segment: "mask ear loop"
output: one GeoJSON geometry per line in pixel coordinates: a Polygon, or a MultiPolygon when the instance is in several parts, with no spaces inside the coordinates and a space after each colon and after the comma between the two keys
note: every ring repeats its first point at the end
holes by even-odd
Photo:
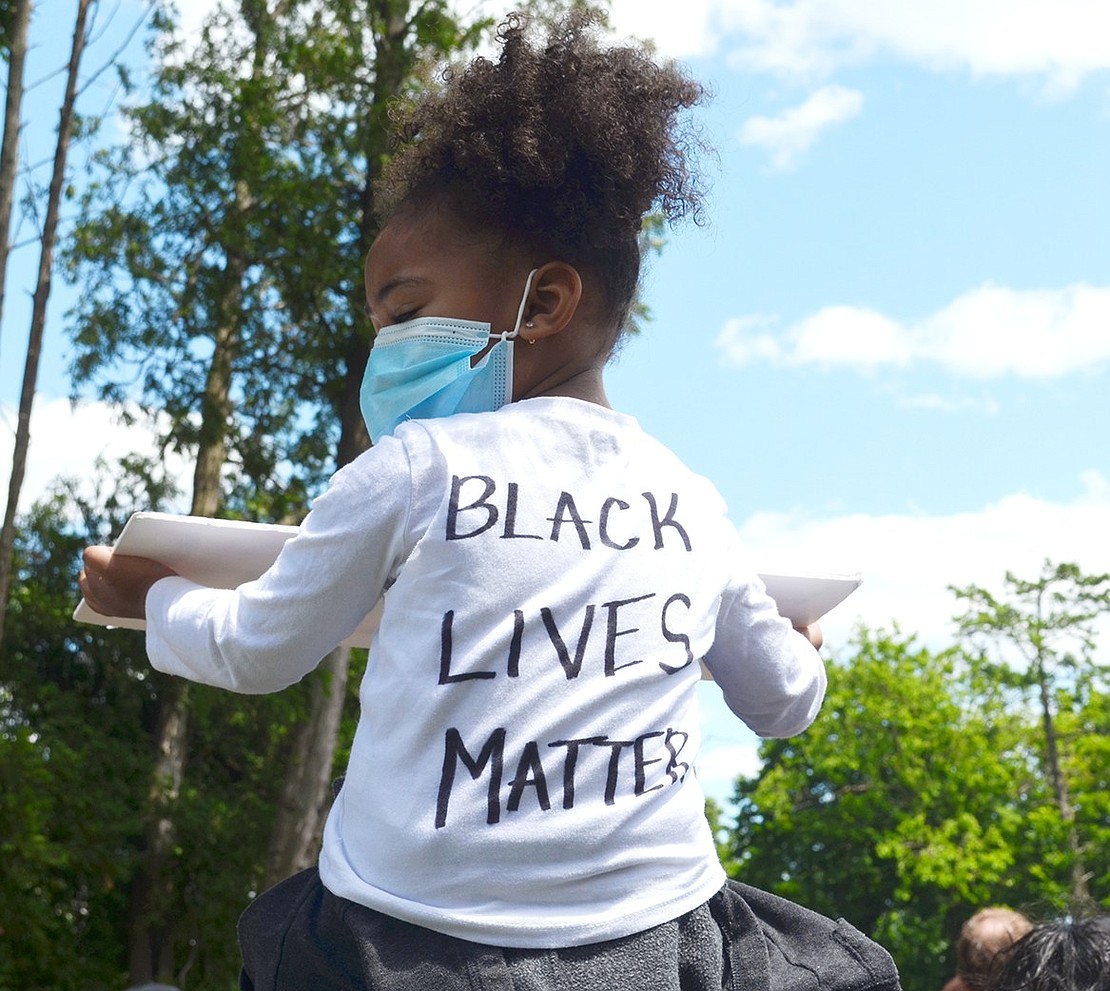
{"type": "MultiPolygon", "coordinates": [[[[501,341],[511,340],[516,338],[520,333],[521,324],[526,306],[533,278],[537,273],[539,269],[532,269],[528,274],[522,297],[519,306],[513,331],[503,332],[499,335],[501,341]]],[[[529,344],[535,344],[534,339],[527,339],[529,344]]]]}

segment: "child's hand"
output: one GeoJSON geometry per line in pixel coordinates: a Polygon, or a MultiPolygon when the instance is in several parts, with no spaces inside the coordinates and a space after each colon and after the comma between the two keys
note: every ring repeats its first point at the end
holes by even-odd
{"type": "Polygon", "coordinates": [[[145,619],[145,598],[151,586],[162,578],[175,575],[173,570],[154,560],[137,556],[117,555],[108,546],[93,546],[84,550],[84,567],[78,579],[80,589],[88,605],[100,615],[126,618],[145,619]]]}
{"type": "Polygon", "coordinates": [[[820,650],[823,644],[823,635],[819,625],[817,622],[805,627],[794,627],[797,631],[807,638],[814,648],[820,650]]]}

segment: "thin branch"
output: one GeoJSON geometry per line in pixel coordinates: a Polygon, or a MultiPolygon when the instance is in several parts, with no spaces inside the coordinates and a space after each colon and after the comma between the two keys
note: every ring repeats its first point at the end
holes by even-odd
{"type": "Polygon", "coordinates": [[[90,76],[86,80],[77,92],[79,97],[106,71],[117,64],[117,59],[127,49],[139,30],[146,22],[155,9],[154,0],[147,0],[147,9],[135,22],[123,40],[107,60],[90,76]]]}

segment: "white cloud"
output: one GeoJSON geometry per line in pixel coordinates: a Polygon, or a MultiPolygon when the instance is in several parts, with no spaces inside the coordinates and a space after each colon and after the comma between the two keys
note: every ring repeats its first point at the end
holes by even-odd
{"type": "Polygon", "coordinates": [[[720,9],[726,5],[717,0],[684,0],[678,13],[673,3],[656,0],[612,0],[610,8],[610,21],[621,36],[651,40],[661,53],[676,59],[707,54],[714,50],[720,18],[720,9]]]}
{"type": "MultiPolygon", "coordinates": [[[[18,510],[25,513],[35,501],[47,492],[53,482],[60,477],[72,478],[91,486],[97,459],[101,458],[110,466],[129,454],[151,455],[155,453],[153,436],[148,428],[138,424],[129,427],[120,423],[115,413],[101,403],[84,403],[75,408],[64,398],[36,402],[32,412],[28,457],[18,510]]],[[[17,417],[14,409],[3,405],[0,409],[0,470],[6,489],[10,478],[12,453],[17,417]]],[[[192,467],[179,457],[170,457],[168,464],[182,491],[188,492],[191,484],[192,467]]]]}
{"type": "Polygon", "coordinates": [[[1012,494],[981,508],[947,516],[903,515],[870,516],[861,514],[821,519],[803,518],[787,513],[761,513],[750,517],[739,529],[759,569],[863,574],[865,583],[821,623],[832,647],[844,646],[857,622],[889,629],[894,622],[933,646],[950,644],[953,631],[950,620],[959,608],[946,586],[976,584],[997,590],[1007,569],[1023,577],[1036,577],[1045,558],[1076,563],[1089,573],[1110,572],[1110,542],[1095,537],[1110,533],[1110,479],[1093,469],[1080,477],[1081,491],[1071,502],[1051,503],[1024,493],[1012,494]]]}
{"type": "Polygon", "coordinates": [[[787,333],[794,346],[787,356],[792,363],[840,364],[866,368],[888,365],[904,366],[913,358],[913,349],[906,333],[896,322],[875,311],[845,306],[828,306],[797,324],[787,333]]]}
{"type": "Polygon", "coordinates": [[[716,347],[723,352],[731,363],[741,365],[758,360],[778,361],[782,359],[783,354],[779,339],[772,333],[765,333],[763,328],[773,328],[777,318],[764,316],[745,316],[728,320],[715,341],[716,347]]]}
{"type": "MultiPolygon", "coordinates": [[[[941,650],[955,643],[954,617],[961,608],[947,588],[975,584],[1000,592],[1007,570],[1023,578],[1037,578],[1045,558],[1057,563],[1074,562],[1088,574],[1110,572],[1110,540],[1094,539],[1110,532],[1110,479],[1093,469],[1080,476],[1078,494],[1068,502],[1053,503],[1022,493],[1014,493],[986,506],[946,516],[898,515],[811,518],[791,513],[759,513],[740,523],[739,529],[757,571],[863,575],[863,584],[820,622],[826,639],[825,655],[846,657],[848,645],[858,624],[891,631],[895,625],[929,649],[941,650]]],[[[727,710],[715,685],[704,683],[700,695],[703,718],[703,755],[698,764],[699,778],[708,794],[728,806],[735,776],[758,770],[757,739],[727,710]]],[[[1102,657],[1106,659],[1110,621],[1103,623],[1102,657]]]]}
{"type": "MultiPolygon", "coordinates": [[[[731,48],[733,64],[745,69],[811,79],[823,76],[842,66],[880,57],[895,57],[936,70],[963,70],[979,76],[1022,76],[1040,78],[1054,91],[1067,92],[1094,73],[1110,69],[1110,48],[1104,41],[1110,33],[1110,8],[1101,0],[936,0],[928,4],[910,0],[717,0],[713,4],[698,3],[692,25],[699,31],[696,39],[689,38],[690,26],[682,33],[683,54],[706,54],[720,47],[731,48]]],[[[666,24],[660,22],[660,44],[667,50],[666,24]]],[[[669,5],[649,1],[641,5],[651,11],[669,5]]],[[[639,15],[642,23],[651,25],[646,12],[639,15]]]]}
{"type": "Polygon", "coordinates": [[[905,324],[872,309],[848,306],[828,306],[788,327],[776,331],[774,317],[741,317],[726,322],[715,343],[728,362],[740,366],[759,359],[792,365],[811,364],[868,370],[881,366],[905,367],[913,362],[931,362],[961,377],[984,379],[1010,375],[1028,379],[1046,379],[1099,370],[1110,363],[1110,288],[1079,284],[1055,290],[1017,290],[987,284],[969,291],[917,323],[905,324]]]}
{"type": "Polygon", "coordinates": [[[179,0],[175,5],[177,16],[177,31],[180,36],[187,39],[199,39],[203,25],[219,6],[220,0],[179,0]]]}
{"type": "Polygon", "coordinates": [[[755,116],[745,122],[738,135],[741,144],[759,147],[768,152],[775,168],[782,170],[791,168],[800,156],[812,146],[825,131],[858,115],[862,109],[863,97],[861,92],[837,85],[828,85],[814,92],[801,104],[787,110],[775,117],[755,116]]]}
{"type": "Polygon", "coordinates": [[[1041,81],[1049,94],[1067,94],[1093,74],[1110,70],[1110,7],[1102,0],[935,0],[930,4],[912,0],[687,0],[676,17],[673,4],[659,0],[614,0],[611,19],[622,33],[653,39],[663,53],[680,59],[729,51],[732,64],[741,69],[807,80],[820,79],[844,66],[891,57],[939,71],[965,71],[977,76],[1027,77],[1041,81]]]}
{"type": "MultiPolygon", "coordinates": [[[[1110,8],[1101,0],[936,0],[927,4],[914,0],[684,0],[679,11],[670,0],[611,0],[611,21],[620,36],[650,39],[662,54],[677,58],[706,57],[723,49],[733,51],[733,62],[743,68],[808,79],[821,78],[841,66],[880,56],[891,56],[938,69],[963,69],[979,75],[1015,75],[1041,78],[1058,91],[1068,91],[1091,74],[1110,69],[1110,47],[1104,43],[1110,28],[1110,8]]],[[[482,15],[500,18],[520,5],[509,0],[453,0],[454,12],[467,20],[482,15]]],[[[195,37],[203,20],[216,5],[216,0],[179,0],[182,34],[195,37]]]]}
{"type": "Polygon", "coordinates": [[[1048,378],[1101,366],[1110,360],[1110,289],[1078,285],[1059,290],[1019,291],[988,285],[960,297],[923,323],[920,329],[921,352],[960,374],[982,377],[994,377],[1008,373],[1029,378],[1048,378]]]}

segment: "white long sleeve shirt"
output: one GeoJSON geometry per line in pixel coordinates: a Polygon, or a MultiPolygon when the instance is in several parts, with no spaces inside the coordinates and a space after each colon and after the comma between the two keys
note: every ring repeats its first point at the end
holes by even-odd
{"type": "Polygon", "coordinates": [[[675,918],[710,898],[723,882],[693,765],[699,750],[698,659],[704,659],[734,712],[761,736],[792,736],[812,722],[824,695],[825,671],[816,650],[783,619],[746,562],[718,492],[624,415],[581,401],[553,397],[519,401],[497,412],[409,422],[337,474],[267,574],[232,591],[206,589],[178,577],[159,581],[147,597],[147,648],[157,669],[241,692],[273,692],[299,680],[353,630],[384,593],[384,610],[360,691],[362,710],[343,787],[328,819],[319,866],[324,883],[333,893],[413,923],[476,942],[517,947],[558,947],[618,938],[675,918]]]}

